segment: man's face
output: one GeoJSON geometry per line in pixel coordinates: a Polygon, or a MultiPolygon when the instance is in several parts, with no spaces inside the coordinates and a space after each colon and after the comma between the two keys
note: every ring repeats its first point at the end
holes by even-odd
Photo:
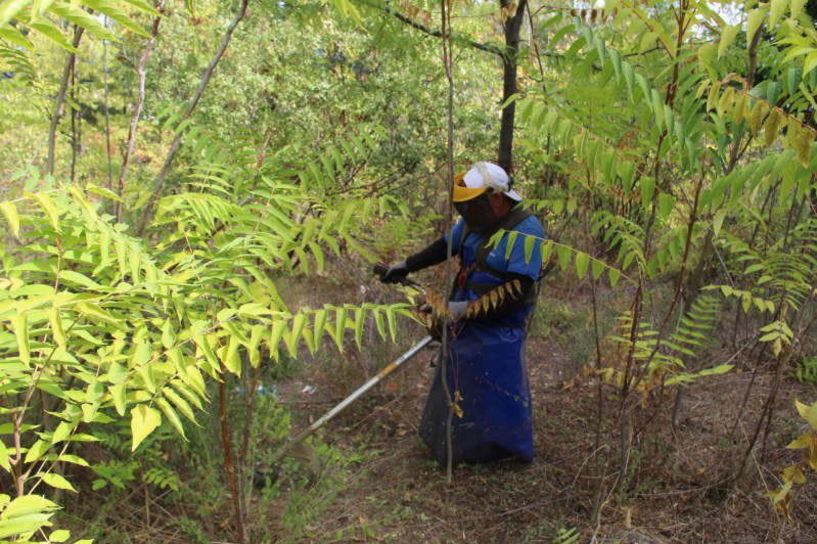
{"type": "Polygon", "coordinates": [[[464,202],[454,203],[455,209],[462,216],[470,231],[477,233],[484,232],[490,229],[497,222],[497,217],[492,206],[487,192],[473,199],[464,202]]]}

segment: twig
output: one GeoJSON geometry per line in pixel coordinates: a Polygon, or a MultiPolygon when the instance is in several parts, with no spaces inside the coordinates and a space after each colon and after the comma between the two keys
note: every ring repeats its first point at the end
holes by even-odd
{"type": "Polygon", "coordinates": [[[59,87],[55,101],[54,110],[51,117],[48,135],[46,173],[54,175],[55,163],[56,135],[60,119],[64,113],[65,101],[66,94],[70,77],[76,61],[76,51],[79,45],[85,28],[75,25],[72,45],[73,51],[69,52],[64,65],[59,87]]]}
{"type": "MultiPolygon", "coordinates": [[[[144,104],[145,97],[146,67],[158,37],[160,23],[162,17],[161,12],[164,7],[166,0],[161,0],[156,7],[159,14],[154,18],[150,37],[138,62],[136,70],[138,78],[137,95],[129,127],[127,142],[118,179],[117,193],[120,198],[123,197],[125,181],[132,156],[135,151],[138,127],[144,104]]],[[[121,202],[117,202],[115,208],[115,215],[118,222],[122,220],[122,211],[121,202]]]]}

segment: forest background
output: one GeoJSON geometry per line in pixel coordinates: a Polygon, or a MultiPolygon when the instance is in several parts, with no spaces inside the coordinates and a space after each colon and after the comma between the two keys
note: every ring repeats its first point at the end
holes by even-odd
{"type": "MultiPolygon", "coordinates": [[[[817,2],[614,1],[594,7],[582,3],[340,0],[321,2],[118,0],[4,0],[0,5],[0,360],[0,540],[19,542],[416,542],[814,542],[817,537],[817,355],[815,348],[817,249],[817,156],[814,151],[817,74],[817,2]],[[372,263],[399,259],[446,230],[451,173],[479,160],[494,160],[513,172],[526,201],[549,226],[543,256],[549,269],[530,328],[529,351],[539,459],[531,466],[459,467],[449,479],[428,460],[414,434],[429,370],[417,363],[279,463],[274,454],[287,438],[424,334],[410,311],[417,293],[379,287],[370,271],[372,263]]],[[[444,273],[419,276],[431,288],[444,293],[444,273]]]]}

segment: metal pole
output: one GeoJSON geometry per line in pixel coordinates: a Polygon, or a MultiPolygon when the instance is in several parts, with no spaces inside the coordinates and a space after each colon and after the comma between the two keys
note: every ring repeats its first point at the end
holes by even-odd
{"type": "Polygon", "coordinates": [[[430,336],[426,336],[395,360],[380,370],[377,374],[362,385],[351,394],[316,421],[306,429],[302,431],[283,446],[273,457],[272,463],[276,464],[283,458],[291,447],[301,442],[334,417],[378,383],[401,367],[406,362],[416,355],[434,339],[430,336]]]}

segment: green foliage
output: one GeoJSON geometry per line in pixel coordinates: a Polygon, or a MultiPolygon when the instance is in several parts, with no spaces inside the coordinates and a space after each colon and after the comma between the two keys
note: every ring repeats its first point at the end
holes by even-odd
{"type": "Polygon", "coordinates": [[[801,383],[810,384],[817,384],[817,357],[812,356],[802,358],[797,364],[794,371],[796,379],[801,383]]]}
{"type": "Polygon", "coordinates": [[[96,12],[106,16],[128,30],[148,37],[148,32],[133,19],[136,14],[158,15],[157,11],[148,3],[141,0],[86,0],[82,2],[55,1],[47,2],[31,0],[13,0],[4,3],[0,10],[0,37],[17,46],[30,50],[34,48],[29,33],[33,31],[64,49],[70,51],[74,50],[70,40],[66,38],[60,26],[69,23],[86,31],[98,39],[114,39],[115,35],[92,13],[96,12]]]}
{"type": "Polygon", "coordinates": [[[574,526],[570,528],[560,528],[557,533],[553,540],[553,544],[577,544],[580,540],[580,534],[574,526]]]}
{"type": "Polygon", "coordinates": [[[637,327],[633,326],[632,314],[628,312],[618,318],[617,332],[610,338],[622,345],[624,353],[632,353],[633,361],[644,365],[644,375],[634,380],[625,369],[613,366],[603,369],[602,374],[605,380],[620,387],[628,386],[646,395],[659,386],[668,386],[691,383],[702,377],[727,373],[734,367],[729,364],[723,364],[692,372],[687,370],[688,362],[696,358],[699,352],[707,346],[710,334],[718,321],[721,305],[717,298],[709,296],[699,296],[686,314],[682,316],[674,330],[665,337],[646,322],[641,322],[637,327]],[[635,336],[629,336],[635,330],[635,336]]]}
{"type": "MultiPolygon", "coordinates": [[[[185,439],[185,425],[196,424],[196,412],[207,402],[206,377],[219,378],[223,372],[241,375],[243,357],[254,367],[270,357],[277,361],[283,348],[293,358],[302,342],[313,352],[328,334],[343,351],[347,329],[360,347],[365,315],[371,315],[380,334],[386,336],[383,319],[393,323],[404,305],[326,306],[319,310],[289,311],[268,276],[268,269],[293,270],[289,255],[302,258],[299,268],[308,270],[307,253],[320,264],[324,244],[337,248],[338,232],[350,246],[354,227],[370,216],[347,214],[328,229],[315,222],[291,220],[302,201],[286,198],[282,185],[263,180],[258,192],[268,210],[278,202],[281,211],[262,217],[262,208],[240,207],[214,192],[200,192],[163,202],[158,224],[165,226],[168,209],[173,210],[173,224],[179,235],[169,237],[154,253],[104,213],[105,200],[92,200],[88,195],[108,193],[95,187],[45,190],[3,203],[1,209],[19,244],[5,254],[0,289],[0,355],[5,365],[2,393],[9,404],[19,395],[28,400],[36,389],[49,401],[56,419],[51,425],[23,425],[34,413],[26,401],[12,416],[13,434],[24,446],[18,452],[11,445],[3,447],[3,468],[19,476],[24,470],[51,487],[73,490],[73,485],[50,469],[57,462],[89,463],[70,452],[73,443],[101,438],[97,428],[130,419],[130,449],[135,450],[165,422],[185,439]]],[[[130,460],[96,464],[95,490],[109,483],[121,487],[134,478],[135,463],[130,460]]],[[[146,483],[172,488],[177,484],[168,473],[155,470],[144,474],[146,483]]],[[[287,186],[296,195],[297,186],[287,186]]]]}

